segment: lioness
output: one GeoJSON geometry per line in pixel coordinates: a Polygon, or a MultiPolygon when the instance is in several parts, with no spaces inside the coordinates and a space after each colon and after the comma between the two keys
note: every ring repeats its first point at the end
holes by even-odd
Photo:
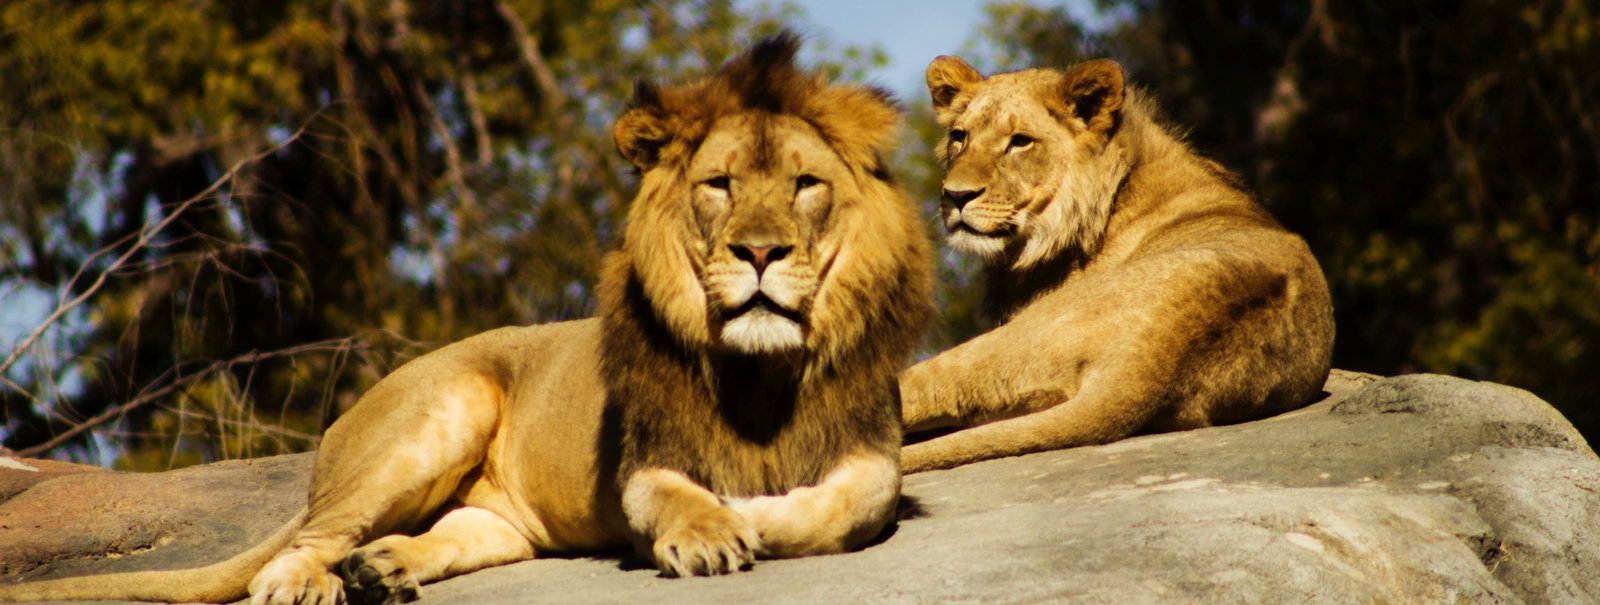
{"type": "Polygon", "coordinates": [[[971,427],[906,447],[901,463],[907,472],[944,468],[984,459],[1112,441],[1140,432],[1183,430],[1256,418],[1301,406],[1317,395],[1328,374],[1334,330],[1330,298],[1322,272],[1303,240],[1280,227],[1224,168],[1199,156],[1152,117],[1152,102],[1125,86],[1122,68],[1110,60],[1093,60],[1064,71],[1034,69],[985,77],[959,58],[941,55],[928,66],[926,78],[937,120],[948,133],[939,154],[946,171],[940,212],[952,247],[982,257],[987,265],[986,307],[999,326],[906,371],[901,381],[907,431],[971,427]]]}
{"type": "Polygon", "coordinates": [[[901,437],[895,381],[932,310],[931,248],[914,207],[888,178],[880,158],[892,145],[899,115],[883,93],[866,87],[833,85],[792,65],[797,41],[785,35],[763,41],[707,79],[675,88],[638,84],[633,105],[613,127],[619,151],[643,173],[620,248],[605,259],[598,319],[491,331],[417,358],[380,382],[330,428],[319,451],[305,520],[249,552],[206,569],[83,578],[5,587],[9,598],[235,599],[248,587],[252,603],[400,602],[416,598],[419,583],[554,552],[613,548],[631,543],[667,575],[725,574],[749,565],[755,557],[789,557],[849,550],[876,535],[892,517],[900,486],[897,462],[901,437]],[[438,520],[420,536],[403,535],[431,518],[438,520]]]}

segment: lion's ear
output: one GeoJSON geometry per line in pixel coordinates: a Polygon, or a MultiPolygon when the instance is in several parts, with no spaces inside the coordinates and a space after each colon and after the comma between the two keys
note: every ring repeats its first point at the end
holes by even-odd
{"type": "Polygon", "coordinates": [[[614,141],[620,154],[641,171],[647,171],[659,162],[661,149],[670,141],[672,135],[662,108],[659,89],[653,84],[645,81],[638,81],[635,86],[634,98],[629,109],[616,121],[613,130],[614,141]]]}
{"type": "Polygon", "coordinates": [[[964,88],[983,79],[982,75],[974,68],[958,57],[950,55],[940,55],[933,60],[926,69],[925,80],[931,96],[934,109],[941,112],[949,106],[964,88]]]}
{"type": "Polygon", "coordinates": [[[1122,109],[1125,98],[1125,81],[1123,69],[1114,60],[1096,59],[1078,65],[1065,74],[1063,89],[1064,99],[1071,109],[1071,113],[1081,121],[1088,130],[1102,134],[1108,132],[1116,122],[1122,109]]]}

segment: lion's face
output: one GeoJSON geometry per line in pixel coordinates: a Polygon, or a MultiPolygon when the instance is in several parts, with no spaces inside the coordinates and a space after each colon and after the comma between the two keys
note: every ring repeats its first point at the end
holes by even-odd
{"type": "Polygon", "coordinates": [[[689,164],[687,179],[692,185],[691,202],[698,248],[705,251],[704,266],[697,276],[707,296],[708,325],[713,338],[729,349],[749,353],[785,352],[804,348],[811,321],[810,312],[819,287],[819,273],[835,259],[839,248],[828,225],[837,188],[849,188],[851,173],[811,125],[794,117],[745,114],[723,119],[712,130],[689,164]]]}
{"type": "Polygon", "coordinates": [[[1120,154],[1108,146],[1122,100],[1121,70],[1112,62],[1092,62],[1065,73],[1049,70],[1032,70],[984,77],[956,57],[939,57],[929,67],[927,76],[939,123],[948,131],[939,153],[947,168],[940,213],[953,248],[996,262],[1007,262],[1021,269],[1074,247],[1091,254],[1099,236],[1092,227],[1103,224],[1112,194],[1125,171],[1120,154]]]}
{"type": "Polygon", "coordinates": [[[880,92],[864,87],[829,85],[816,77],[783,68],[745,72],[737,65],[702,83],[672,88],[641,87],[634,105],[614,128],[619,150],[643,172],[640,192],[629,212],[624,250],[657,319],[683,344],[743,354],[816,354],[823,360],[837,360],[875,334],[886,352],[914,339],[928,309],[930,257],[914,206],[883,172],[880,159],[893,143],[899,114],[880,92]]]}

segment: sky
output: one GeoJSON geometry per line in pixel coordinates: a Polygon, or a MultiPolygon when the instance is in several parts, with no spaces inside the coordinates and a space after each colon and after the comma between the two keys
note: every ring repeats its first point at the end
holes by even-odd
{"type": "MultiPolygon", "coordinates": [[[[792,4],[804,12],[802,33],[820,38],[837,47],[852,46],[869,47],[875,44],[889,56],[888,66],[870,71],[869,78],[893,91],[905,102],[925,96],[923,73],[927,64],[939,54],[960,54],[971,51],[978,28],[985,23],[984,2],[971,0],[791,0],[792,4]]],[[[1095,14],[1092,0],[1046,0],[1033,2],[1040,6],[1064,6],[1075,17],[1092,21],[1095,14]]],[[[738,0],[735,4],[744,9],[761,6],[764,0],[738,0]]]]}

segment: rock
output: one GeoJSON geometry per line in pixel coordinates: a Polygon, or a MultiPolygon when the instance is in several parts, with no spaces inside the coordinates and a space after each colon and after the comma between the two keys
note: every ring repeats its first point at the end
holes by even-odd
{"type": "MultiPolygon", "coordinates": [[[[222,462],[161,473],[102,472],[74,472],[40,481],[25,491],[0,503],[0,581],[62,577],[84,574],[197,567],[224,560],[270,534],[304,507],[314,453],[249,460],[222,462]]],[[[0,466],[0,485],[19,480],[9,475],[21,471],[0,466]]],[[[32,466],[47,467],[46,461],[6,459],[32,466]]]]}
{"type": "Polygon", "coordinates": [[[101,467],[50,460],[21,459],[10,455],[6,452],[0,452],[0,504],[40,483],[49,479],[72,474],[102,472],[101,467]]]}
{"type": "MultiPolygon", "coordinates": [[[[1600,460],[1558,412],[1525,391],[1431,374],[1386,378],[1336,371],[1324,400],[1296,412],[1248,424],[1129,439],[1120,443],[999,460],[910,476],[905,483],[907,517],[883,541],[855,554],[760,563],[753,571],[728,577],[669,580],[619,555],[538,560],[486,570],[423,587],[425,602],[519,603],[539,599],[582,602],[679,601],[899,602],[1006,601],[1279,603],[1284,602],[1600,602],[1600,541],[1580,538],[1600,527],[1600,460]]],[[[256,462],[283,471],[275,474],[234,462],[153,476],[111,475],[55,478],[0,506],[0,525],[33,522],[49,508],[12,508],[37,497],[98,510],[121,498],[158,498],[176,491],[180,473],[226,472],[255,481],[253,489],[223,490],[222,501],[299,502],[308,458],[286,457],[256,462]],[[91,491],[111,479],[130,482],[123,488],[91,491]]],[[[149,551],[127,555],[119,563],[165,551],[203,551],[206,562],[226,557],[268,524],[249,506],[167,505],[149,551]],[[199,540],[177,533],[192,525],[211,527],[218,535],[199,540]]],[[[112,536],[118,529],[76,513],[76,521],[52,526],[57,534],[112,536]]],[[[10,535],[0,534],[0,558],[15,575],[10,535]]],[[[190,500],[209,501],[213,495],[190,482],[190,500]]],[[[54,562],[27,575],[53,577],[54,562]]]]}

